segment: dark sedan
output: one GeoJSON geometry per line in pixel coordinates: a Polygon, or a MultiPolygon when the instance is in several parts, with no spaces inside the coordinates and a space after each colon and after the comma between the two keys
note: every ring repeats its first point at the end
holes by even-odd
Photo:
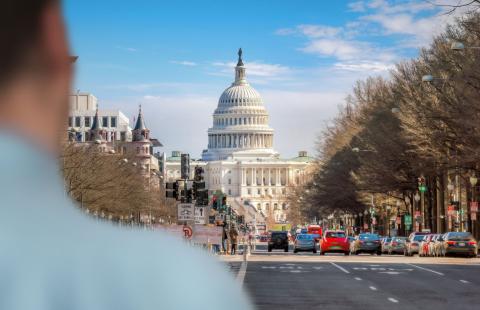
{"type": "Polygon", "coordinates": [[[377,234],[365,233],[357,236],[355,240],[351,246],[351,253],[357,255],[361,253],[367,253],[380,255],[382,254],[381,247],[380,238],[377,234]]]}
{"type": "Polygon", "coordinates": [[[453,255],[457,254],[464,255],[471,257],[476,257],[478,254],[478,246],[477,242],[471,234],[467,232],[450,232],[445,234],[443,243],[444,249],[443,253],[447,256],[449,255],[453,255]]]}

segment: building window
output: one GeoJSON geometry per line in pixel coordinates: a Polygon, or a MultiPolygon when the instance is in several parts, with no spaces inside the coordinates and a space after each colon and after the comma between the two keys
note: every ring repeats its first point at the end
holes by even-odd
{"type": "Polygon", "coordinates": [[[259,189],[257,189],[257,194],[260,195],[261,195],[261,190],[259,189]]]}
{"type": "Polygon", "coordinates": [[[138,155],[140,152],[140,147],[138,147],[136,149],[138,155]]]}
{"type": "Polygon", "coordinates": [[[110,120],[110,127],[115,128],[117,127],[117,118],[115,117],[111,117],[110,120]]]}
{"type": "Polygon", "coordinates": [[[228,193],[228,195],[231,195],[231,190],[229,188],[228,193]]]}
{"type": "Polygon", "coordinates": [[[120,134],[121,141],[126,141],[126,132],[124,131],[123,130],[120,134]]]}
{"type": "Polygon", "coordinates": [[[272,191],[272,195],[276,195],[276,189],[273,188],[272,191]]]}
{"type": "Polygon", "coordinates": [[[282,204],[282,209],[285,210],[287,210],[287,204],[285,203],[282,204]]]}
{"type": "Polygon", "coordinates": [[[102,117],[102,127],[108,127],[108,117],[102,117]]]}
{"type": "Polygon", "coordinates": [[[285,195],[286,194],[286,190],[284,187],[282,190],[282,194],[285,195]]]}
{"type": "Polygon", "coordinates": [[[248,196],[249,195],[251,195],[251,189],[247,189],[248,196]]]}
{"type": "Polygon", "coordinates": [[[274,210],[278,210],[278,204],[276,203],[274,203],[274,210]]]}
{"type": "Polygon", "coordinates": [[[257,210],[260,211],[261,211],[261,204],[257,204],[257,210]]]}
{"type": "Polygon", "coordinates": [[[228,179],[228,183],[230,186],[231,182],[231,179],[228,179]]]}
{"type": "Polygon", "coordinates": [[[68,126],[71,127],[73,126],[73,119],[74,118],[70,117],[68,119],[68,126]]]}
{"type": "Polygon", "coordinates": [[[75,117],[75,127],[81,127],[81,117],[75,117]]]}
{"type": "Polygon", "coordinates": [[[85,127],[90,127],[91,125],[91,118],[89,117],[85,117],[84,121],[85,125],[85,127]]]}

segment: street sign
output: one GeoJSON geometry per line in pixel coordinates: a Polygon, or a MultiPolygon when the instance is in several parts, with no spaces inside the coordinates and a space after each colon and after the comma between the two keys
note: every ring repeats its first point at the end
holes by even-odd
{"type": "Polygon", "coordinates": [[[400,217],[396,217],[396,224],[399,225],[401,224],[401,217],[399,216],[400,217]]]}
{"type": "Polygon", "coordinates": [[[474,202],[476,201],[470,203],[470,211],[473,212],[478,212],[478,202],[474,202]]]}
{"type": "Polygon", "coordinates": [[[472,221],[476,221],[477,219],[477,212],[472,212],[471,215],[471,219],[472,221]]]}
{"type": "Polygon", "coordinates": [[[411,226],[412,223],[412,219],[411,215],[405,215],[404,218],[405,225],[410,226],[411,226]]]}
{"type": "Polygon", "coordinates": [[[420,185],[419,187],[419,191],[422,192],[426,192],[427,188],[426,185],[420,185]]]}
{"type": "Polygon", "coordinates": [[[421,216],[420,211],[415,211],[415,217],[420,217],[421,216]]]}
{"type": "Polygon", "coordinates": [[[179,203],[177,209],[178,207],[178,220],[179,222],[184,221],[194,221],[194,212],[195,212],[193,203],[179,203]]]}
{"type": "Polygon", "coordinates": [[[195,207],[194,216],[195,224],[199,225],[203,225],[206,224],[206,207],[204,206],[197,206],[195,207]]]}

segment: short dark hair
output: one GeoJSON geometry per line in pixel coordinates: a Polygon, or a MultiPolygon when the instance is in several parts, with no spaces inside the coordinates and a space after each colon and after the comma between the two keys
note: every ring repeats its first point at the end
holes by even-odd
{"type": "Polygon", "coordinates": [[[0,84],[2,84],[12,76],[20,66],[37,42],[40,29],[40,21],[42,13],[47,6],[61,0],[1,0],[0,13],[0,40],[1,44],[0,53],[0,84]]]}

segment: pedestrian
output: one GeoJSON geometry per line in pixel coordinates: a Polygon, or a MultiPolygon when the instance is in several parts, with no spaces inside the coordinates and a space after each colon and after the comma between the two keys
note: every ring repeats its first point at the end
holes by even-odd
{"type": "Polygon", "coordinates": [[[232,225],[230,232],[231,248],[231,255],[235,255],[236,253],[237,244],[238,240],[238,232],[234,226],[232,225]]]}
{"type": "MultiPolygon", "coordinates": [[[[136,229],[127,229],[104,222],[95,221],[79,210],[66,194],[58,163],[61,147],[59,140],[66,140],[69,99],[73,76],[73,59],[70,55],[66,27],[63,20],[61,0],[2,0],[0,15],[0,146],[0,245],[0,309],[25,310],[104,309],[108,310],[177,309],[225,309],[226,304],[231,309],[253,309],[247,297],[221,264],[210,258],[208,254],[164,234],[136,229]]],[[[91,31],[92,41],[97,33],[91,31]]]]}

